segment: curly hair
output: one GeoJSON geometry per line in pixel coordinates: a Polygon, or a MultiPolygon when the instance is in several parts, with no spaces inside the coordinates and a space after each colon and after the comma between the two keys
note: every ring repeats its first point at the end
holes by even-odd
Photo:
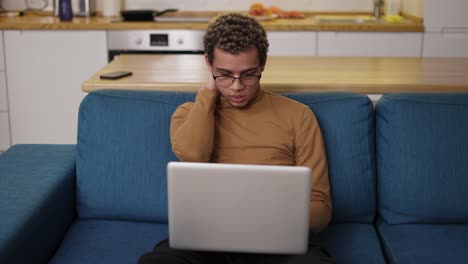
{"type": "Polygon", "coordinates": [[[256,47],[258,51],[258,58],[261,66],[265,65],[269,45],[266,33],[263,27],[256,19],[240,13],[229,13],[218,16],[209,25],[207,31],[204,36],[204,46],[205,52],[208,56],[209,64],[213,63],[215,47],[232,54],[238,54],[247,50],[252,47],[256,47]]]}

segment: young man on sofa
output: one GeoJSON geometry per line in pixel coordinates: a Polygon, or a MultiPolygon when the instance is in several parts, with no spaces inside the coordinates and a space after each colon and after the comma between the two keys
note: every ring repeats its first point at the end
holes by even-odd
{"type": "Polygon", "coordinates": [[[247,254],[235,253],[187,251],[171,249],[167,239],[161,242],[150,252],[140,258],[139,264],[154,263],[331,263],[331,257],[316,243],[314,234],[326,227],[330,220],[332,208],[331,204],[328,171],[323,138],[315,116],[307,106],[282,96],[264,91],[260,88],[259,82],[266,63],[268,44],[265,30],[255,19],[241,14],[231,13],[220,16],[210,24],[204,38],[206,64],[211,73],[206,86],[200,89],[194,103],[186,103],[178,107],[172,117],[170,134],[173,151],[181,161],[194,162],[206,162],[308,166],[313,172],[310,205],[313,216],[310,220],[310,240],[308,252],[304,255],[247,254]]]}

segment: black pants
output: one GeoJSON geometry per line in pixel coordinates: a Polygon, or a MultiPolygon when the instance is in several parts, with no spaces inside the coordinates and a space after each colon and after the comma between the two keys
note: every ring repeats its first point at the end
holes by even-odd
{"type": "Polygon", "coordinates": [[[311,233],[309,240],[309,244],[307,253],[303,255],[288,255],[266,254],[239,253],[219,252],[198,251],[180,250],[170,248],[168,239],[162,241],[155,246],[154,250],[140,257],[138,264],[189,264],[238,264],[258,264],[262,263],[281,264],[298,264],[305,263],[310,264],[321,263],[334,263],[328,252],[321,247],[312,234],[311,233]]]}

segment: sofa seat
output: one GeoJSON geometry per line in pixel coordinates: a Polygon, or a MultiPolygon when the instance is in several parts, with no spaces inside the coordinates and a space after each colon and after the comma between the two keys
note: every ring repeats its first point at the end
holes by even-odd
{"type": "Polygon", "coordinates": [[[378,227],[383,245],[390,262],[397,264],[402,263],[409,264],[424,263],[428,264],[433,263],[466,263],[468,259],[468,225],[424,224],[412,224],[390,225],[382,222],[378,227]]]}
{"type": "Polygon", "coordinates": [[[111,263],[116,264],[120,263],[124,264],[133,263],[137,263],[138,258],[145,253],[151,251],[156,244],[168,236],[168,228],[167,224],[102,220],[89,220],[77,219],[72,225],[68,231],[60,247],[53,258],[50,263],[53,264],[111,263]]]}
{"type": "MultiPolygon", "coordinates": [[[[103,220],[87,220],[79,219],[74,222],[65,237],[63,242],[52,260],[50,264],[99,263],[135,263],[141,255],[151,250],[160,241],[168,237],[168,226],[165,224],[103,220]]],[[[324,246],[338,263],[385,263],[378,237],[374,227],[368,224],[331,224],[319,237],[324,246]]]]}
{"type": "Polygon", "coordinates": [[[348,223],[344,224],[330,224],[324,231],[320,233],[319,237],[323,242],[324,246],[333,257],[337,264],[367,263],[371,263],[376,264],[381,263],[385,263],[385,260],[376,230],[374,226],[370,224],[348,223]]]}

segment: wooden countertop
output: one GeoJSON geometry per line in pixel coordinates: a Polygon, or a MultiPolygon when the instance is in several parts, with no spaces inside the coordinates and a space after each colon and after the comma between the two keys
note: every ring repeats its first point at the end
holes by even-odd
{"type": "MultiPolygon", "coordinates": [[[[76,17],[70,22],[61,22],[58,18],[51,15],[40,15],[32,13],[24,16],[10,17],[0,17],[0,30],[127,30],[150,29],[182,29],[205,30],[207,27],[207,23],[155,22],[123,22],[115,18],[106,18],[98,16],[90,17],[76,17]]],[[[320,13],[306,12],[305,18],[301,19],[274,19],[261,22],[267,31],[351,31],[374,32],[422,32],[425,30],[421,19],[408,16],[400,23],[391,23],[382,21],[367,23],[318,23],[313,19],[313,15],[333,14],[337,13],[320,13]]],[[[193,16],[201,16],[212,17],[219,13],[216,12],[183,12],[182,15],[193,16]]],[[[353,14],[358,15],[363,14],[370,15],[364,12],[362,13],[355,12],[353,13],[338,13],[341,14],[353,14]]]]}
{"type": "MultiPolygon", "coordinates": [[[[267,61],[267,65],[261,80],[261,85],[263,89],[275,92],[288,92],[311,91],[316,92],[349,91],[368,94],[378,94],[394,92],[468,92],[468,58],[423,58],[355,57],[278,57],[270,56],[267,61]]],[[[203,55],[119,55],[109,64],[82,84],[82,90],[86,92],[102,89],[172,90],[177,91],[197,91],[202,84],[206,82],[209,75],[203,55]],[[99,75],[116,70],[127,70],[133,72],[133,76],[111,81],[100,80],[99,75]]]]}

